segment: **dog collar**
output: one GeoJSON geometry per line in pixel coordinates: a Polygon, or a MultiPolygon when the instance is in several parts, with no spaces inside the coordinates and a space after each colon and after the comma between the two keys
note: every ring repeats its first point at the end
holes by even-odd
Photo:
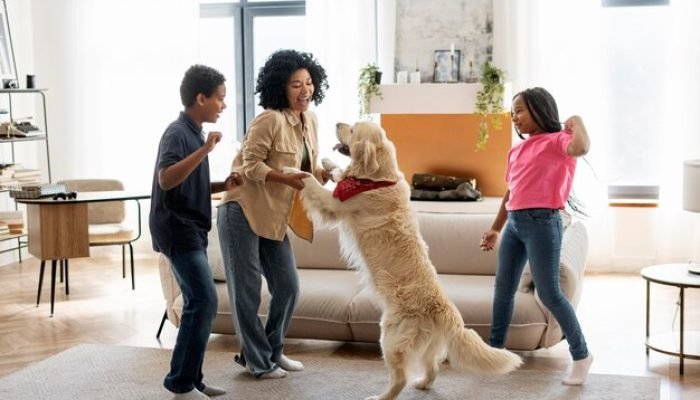
{"type": "Polygon", "coordinates": [[[338,182],[333,192],[333,196],[341,201],[341,202],[347,200],[356,195],[368,191],[393,185],[397,182],[387,181],[375,181],[368,179],[359,179],[352,177],[348,177],[338,182]]]}

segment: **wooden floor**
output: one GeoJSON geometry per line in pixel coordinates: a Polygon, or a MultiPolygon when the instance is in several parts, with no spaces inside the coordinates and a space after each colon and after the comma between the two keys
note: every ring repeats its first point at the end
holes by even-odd
{"type": "MultiPolygon", "coordinates": [[[[16,264],[0,267],[0,378],[80,343],[95,343],[172,348],[177,330],[167,322],[159,341],[154,338],[164,307],[155,258],[146,257],[136,260],[136,290],[132,292],[129,277],[122,279],[120,253],[115,251],[114,257],[104,254],[100,257],[71,261],[70,297],[61,292],[57,294],[55,316],[49,317],[49,273],[45,280],[40,307],[36,307],[39,263],[32,259],[16,264]]],[[[586,275],[583,295],[578,311],[589,346],[595,357],[592,373],[656,376],[661,379],[661,399],[700,399],[700,361],[686,360],[685,375],[679,376],[679,358],[653,352],[647,357],[644,350],[645,282],[638,275],[586,275]]],[[[378,346],[371,344],[353,344],[325,341],[289,340],[285,349],[288,354],[319,352],[342,357],[380,359],[378,346]]],[[[671,288],[652,285],[652,332],[678,330],[677,303],[678,291],[671,288]]],[[[562,343],[550,349],[524,353],[526,369],[564,370],[570,364],[566,344],[562,343]]],[[[686,329],[700,330],[700,290],[686,290],[686,329]]],[[[212,335],[209,350],[236,352],[235,338],[230,335],[212,335]]],[[[700,342],[696,344],[696,354],[700,354],[700,342]]]]}

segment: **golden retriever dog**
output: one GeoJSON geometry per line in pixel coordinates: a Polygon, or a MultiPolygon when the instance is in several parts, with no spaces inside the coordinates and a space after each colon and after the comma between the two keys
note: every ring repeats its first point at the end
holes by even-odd
{"type": "MultiPolygon", "coordinates": [[[[303,205],[312,218],[319,223],[339,226],[343,254],[353,266],[357,266],[368,273],[368,279],[382,303],[381,334],[380,344],[390,377],[390,384],[383,394],[368,399],[395,399],[406,385],[408,371],[418,371],[422,373],[415,386],[419,389],[428,390],[436,378],[440,363],[447,357],[452,366],[483,374],[505,374],[515,369],[523,363],[520,357],[506,350],[489,347],[474,330],[465,328],[462,317],[439,283],[436,271],[429,258],[427,246],[419,232],[416,219],[410,207],[410,189],[398,167],[394,147],[381,127],[371,122],[359,122],[352,126],[338,123],[336,132],[339,140],[350,152],[350,163],[340,176],[341,180],[334,191],[327,190],[312,176],[303,180],[305,186],[301,193],[303,205]]],[[[287,169],[289,173],[299,170],[287,169]]]]}

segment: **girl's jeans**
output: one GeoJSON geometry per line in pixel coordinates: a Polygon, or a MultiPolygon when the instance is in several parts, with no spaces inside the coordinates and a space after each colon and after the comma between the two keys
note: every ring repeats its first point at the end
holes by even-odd
{"type": "Polygon", "coordinates": [[[574,360],[578,360],[588,357],[588,352],[586,342],[575,313],[571,305],[560,289],[560,256],[562,240],[562,224],[558,209],[527,209],[508,212],[507,224],[502,234],[498,257],[493,308],[493,317],[490,338],[490,345],[500,348],[504,348],[507,331],[513,314],[514,298],[526,261],[530,261],[530,267],[537,294],[543,303],[554,316],[560,325],[569,345],[569,350],[574,360]]]}

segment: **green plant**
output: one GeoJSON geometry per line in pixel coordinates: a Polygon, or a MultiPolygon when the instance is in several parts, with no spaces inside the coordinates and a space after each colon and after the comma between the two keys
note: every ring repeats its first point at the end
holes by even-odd
{"type": "Polygon", "coordinates": [[[501,129],[502,125],[501,118],[505,112],[503,106],[505,75],[504,71],[494,66],[490,62],[486,62],[483,66],[480,82],[483,87],[477,92],[475,106],[476,113],[481,115],[481,119],[476,146],[476,151],[484,150],[489,137],[489,125],[496,129],[501,129]]]}
{"type": "Polygon", "coordinates": [[[379,86],[381,74],[382,74],[378,67],[374,64],[371,63],[360,69],[360,72],[358,80],[358,93],[360,109],[360,117],[369,114],[369,107],[371,96],[377,96],[382,98],[382,94],[379,86]]]}

